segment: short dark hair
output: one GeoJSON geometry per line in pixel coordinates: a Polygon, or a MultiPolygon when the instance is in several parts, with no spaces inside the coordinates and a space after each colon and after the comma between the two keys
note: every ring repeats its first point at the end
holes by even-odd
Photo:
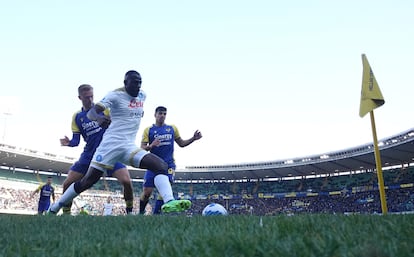
{"type": "Polygon", "coordinates": [[[128,76],[132,74],[136,74],[140,76],[141,77],[140,73],[134,70],[130,70],[126,72],[124,78],[125,81],[127,77],[128,76]]]}
{"type": "Polygon", "coordinates": [[[52,176],[49,176],[46,178],[51,179],[52,179],[52,176]]]}
{"type": "Polygon", "coordinates": [[[87,84],[83,84],[79,86],[78,89],[78,93],[80,96],[82,92],[88,91],[93,89],[93,87],[91,85],[87,84]]]}
{"type": "Polygon", "coordinates": [[[155,113],[163,111],[164,112],[168,111],[167,110],[167,108],[163,106],[159,106],[155,109],[155,113]]]}

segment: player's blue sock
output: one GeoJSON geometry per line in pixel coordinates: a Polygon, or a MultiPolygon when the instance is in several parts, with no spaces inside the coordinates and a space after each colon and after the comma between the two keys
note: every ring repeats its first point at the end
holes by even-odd
{"type": "Polygon", "coordinates": [[[140,202],[140,206],[139,210],[140,208],[139,213],[141,214],[145,214],[145,209],[148,202],[148,200],[142,200],[141,198],[140,202]]]}
{"type": "Polygon", "coordinates": [[[162,199],[157,199],[155,204],[153,213],[154,215],[161,214],[161,208],[164,203],[162,199]]]}

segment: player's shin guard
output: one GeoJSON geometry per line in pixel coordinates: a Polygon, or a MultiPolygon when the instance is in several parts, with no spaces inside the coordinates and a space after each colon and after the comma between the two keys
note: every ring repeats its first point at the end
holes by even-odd
{"type": "Polygon", "coordinates": [[[166,203],[171,200],[174,200],[172,189],[168,176],[163,174],[157,174],[154,179],[154,183],[159,193],[164,201],[164,203],[166,203]]]}
{"type": "Polygon", "coordinates": [[[133,200],[125,200],[126,206],[126,214],[132,214],[133,208],[133,200]]]}

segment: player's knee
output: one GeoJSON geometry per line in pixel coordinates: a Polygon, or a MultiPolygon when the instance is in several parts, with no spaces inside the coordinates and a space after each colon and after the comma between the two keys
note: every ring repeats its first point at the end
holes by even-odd
{"type": "Polygon", "coordinates": [[[168,171],[168,165],[165,161],[161,160],[163,161],[157,163],[158,166],[157,169],[154,170],[158,173],[165,172],[167,169],[168,171]]]}
{"type": "Polygon", "coordinates": [[[159,157],[154,154],[150,153],[146,155],[145,155],[141,161],[142,166],[155,172],[158,173],[164,172],[168,170],[168,164],[163,160],[159,157]]]}
{"type": "Polygon", "coordinates": [[[132,190],[132,184],[130,180],[126,180],[128,181],[122,181],[121,184],[123,185],[124,189],[131,190],[132,190]]]}
{"type": "Polygon", "coordinates": [[[71,184],[71,182],[67,180],[65,180],[62,185],[64,192],[71,184]]]}
{"type": "Polygon", "coordinates": [[[90,188],[97,182],[98,182],[100,177],[95,177],[89,176],[91,177],[84,177],[82,180],[75,184],[75,185],[78,184],[77,187],[78,190],[82,192],[90,188]]]}
{"type": "Polygon", "coordinates": [[[150,197],[150,195],[143,193],[140,198],[140,199],[144,201],[148,201],[150,197]]]}

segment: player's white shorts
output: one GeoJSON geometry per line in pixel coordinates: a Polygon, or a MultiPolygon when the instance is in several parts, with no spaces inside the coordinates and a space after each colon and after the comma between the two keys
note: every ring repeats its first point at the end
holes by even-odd
{"type": "Polygon", "coordinates": [[[149,152],[138,147],[134,144],[117,143],[113,142],[106,142],[102,141],[98,148],[96,150],[91,162],[91,167],[95,168],[104,172],[105,172],[109,169],[113,169],[116,162],[120,162],[126,165],[132,166],[138,168],[143,157],[149,152]]]}

